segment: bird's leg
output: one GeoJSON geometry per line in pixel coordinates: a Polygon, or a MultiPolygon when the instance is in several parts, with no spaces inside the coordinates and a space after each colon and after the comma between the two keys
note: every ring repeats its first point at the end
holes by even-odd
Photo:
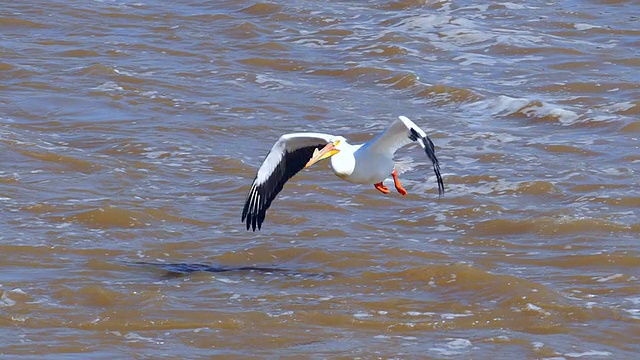
{"type": "Polygon", "coordinates": [[[395,168],[392,173],[393,178],[395,187],[398,192],[402,195],[407,195],[407,191],[403,188],[399,179],[398,178],[397,172],[395,168]]]}
{"type": "Polygon", "coordinates": [[[381,192],[385,194],[389,194],[390,192],[388,188],[389,187],[384,186],[382,181],[378,183],[374,184],[374,187],[381,192]]]}

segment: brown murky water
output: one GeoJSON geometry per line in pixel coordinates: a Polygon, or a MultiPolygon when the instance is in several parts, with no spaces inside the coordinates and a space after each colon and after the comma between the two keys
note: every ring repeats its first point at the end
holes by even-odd
{"type": "Polygon", "coordinates": [[[633,1],[492,2],[479,6],[470,1],[358,1],[308,2],[196,1],[170,2],[107,0],[3,2],[0,10],[0,359],[31,358],[247,358],[435,358],[477,359],[498,358],[634,358],[640,351],[640,263],[638,210],[640,206],[640,5],[633,1]],[[313,131],[342,134],[355,141],[365,141],[400,115],[407,115],[433,136],[448,192],[440,200],[429,162],[418,148],[404,148],[397,156],[407,170],[401,177],[410,195],[382,195],[370,187],[346,183],[331,174],[327,164],[303,172],[289,183],[272,207],[262,232],[246,232],[240,218],[244,197],[263,157],[282,132],[313,131]]]}

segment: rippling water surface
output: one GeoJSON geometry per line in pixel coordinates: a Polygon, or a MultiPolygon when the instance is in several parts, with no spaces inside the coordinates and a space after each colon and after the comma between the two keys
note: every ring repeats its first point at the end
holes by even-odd
{"type": "Polygon", "coordinates": [[[0,9],[0,353],[2,358],[312,358],[612,358],[634,358],[640,351],[640,253],[638,249],[640,194],[640,6],[634,1],[556,1],[499,2],[383,0],[314,2],[194,1],[43,1],[5,2],[0,9]],[[240,218],[244,197],[263,157],[280,134],[299,130],[344,134],[353,141],[366,141],[400,115],[408,116],[433,137],[448,193],[440,199],[430,164],[418,147],[407,147],[398,153],[408,197],[381,194],[370,186],[353,185],[336,178],[324,163],[296,176],[275,201],[261,232],[246,232],[240,218]]]}

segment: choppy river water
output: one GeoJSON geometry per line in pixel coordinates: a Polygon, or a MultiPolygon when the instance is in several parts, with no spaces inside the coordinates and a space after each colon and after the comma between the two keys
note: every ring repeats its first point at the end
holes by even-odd
{"type": "Polygon", "coordinates": [[[634,1],[419,1],[411,0],[254,2],[250,1],[42,1],[3,2],[0,12],[0,359],[135,358],[342,358],[346,359],[633,358],[640,353],[640,253],[638,249],[640,194],[640,5],[634,1]],[[383,195],[371,187],[345,183],[321,164],[294,177],[274,203],[261,232],[247,232],[239,219],[247,190],[265,154],[281,134],[300,130],[341,134],[357,143],[375,135],[401,114],[407,116],[432,135],[448,192],[440,199],[429,162],[418,147],[407,147],[397,154],[406,171],[400,176],[410,195],[383,195]],[[194,269],[212,270],[177,276],[194,269]]]}

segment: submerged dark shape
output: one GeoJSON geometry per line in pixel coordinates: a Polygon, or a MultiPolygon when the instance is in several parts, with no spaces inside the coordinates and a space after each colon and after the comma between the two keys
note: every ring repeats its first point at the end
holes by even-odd
{"type": "Polygon", "coordinates": [[[336,274],[326,273],[315,273],[282,268],[281,267],[259,266],[226,266],[210,264],[192,263],[169,263],[157,262],[135,261],[121,261],[122,264],[128,266],[147,266],[166,271],[166,274],[162,277],[168,279],[182,277],[197,272],[222,273],[229,273],[233,272],[242,273],[258,273],[264,275],[284,275],[298,277],[330,277],[336,274]]]}
{"type": "Polygon", "coordinates": [[[149,262],[140,261],[129,263],[129,264],[149,266],[168,271],[168,275],[178,276],[190,274],[196,272],[208,272],[212,273],[233,272],[257,272],[269,274],[270,273],[292,273],[292,271],[286,269],[271,267],[247,266],[239,266],[235,267],[227,266],[214,265],[194,263],[171,263],[149,262]]]}

